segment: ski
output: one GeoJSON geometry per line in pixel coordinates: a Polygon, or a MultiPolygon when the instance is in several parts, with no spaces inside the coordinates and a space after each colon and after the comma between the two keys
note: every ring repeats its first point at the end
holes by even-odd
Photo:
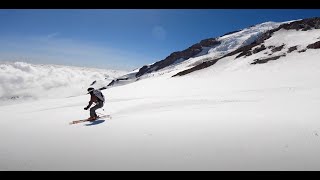
{"type": "Polygon", "coordinates": [[[100,119],[101,118],[108,118],[112,119],[111,115],[103,115],[101,116],[100,116],[95,120],[90,121],[88,119],[76,120],[73,121],[69,123],[70,125],[75,124],[76,124],[89,121],[89,122],[92,122],[100,119]]]}
{"type": "Polygon", "coordinates": [[[82,120],[76,120],[69,123],[70,125],[74,124],[78,124],[79,123],[88,121],[88,119],[84,119],[82,120]]]}

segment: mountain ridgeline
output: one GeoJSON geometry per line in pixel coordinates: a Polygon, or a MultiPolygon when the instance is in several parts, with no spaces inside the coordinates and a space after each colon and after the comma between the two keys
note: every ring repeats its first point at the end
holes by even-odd
{"type": "MultiPolygon", "coordinates": [[[[236,58],[238,58],[242,56],[249,56],[257,53],[268,48],[271,49],[272,52],[276,52],[282,50],[285,45],[285,44],[280,45],[282,46],[274,47],[270,46],[266,48],[263,44],[266,40],[270,38],[274,32],[281,30],[279,29],[292,30],[296,30],[307,31],[313,29],[320,29],[320,18],[312,18],[310,19],[306,19],[280,25],[279,27],[268,31],[264,33],[264,34],[251,44],[241,47],[235,51],[231,52],[224,56],[220,58],[208,61],[198,65],[192,68],[185,70],[174,75],[173,77],[178,76],[186,75],[187,74],[201,69],[206,68],[214,64],[219,60],[225,57],[234,55],[240,53],[236,58]]],[[[268,57],[260,59],[256,59],[252,64],[260,64],[265,63],[271,60],[276,60],[280,58],[282,56],[287,56],[284,54],[272,57],[268,57]]],[[[320,48],[320,41],[318,41],[312,44],[311,44],[306,47],[307,48],[311,49],[311,48],[315,49],[320,48]]],[[[293,46],[288,48],[288,52],[286,53],[291,53],[295,48],[295,51],[297,47],[293,46]]],[[[305,49],[304,49],[299,52],[304,52],[307,50],[305,49]]],[[[268,56],[269,56],[273,54],[268,54],[268,56]]]]}
{"type": "Polygon", "coordinates": [[[157,71],[171,65],[176,61],[181,59],[186,60],[190,58],[195,56],[201,52],[203,47],[211,47],[219,45],[222,42],[220,42],[214,38],[211,38],[203,40],[199,43],[195,44],[188,48],[182,51],[174,52],[167,57],[163,60],[159,61],[155,63],[150,66],[143,66],[136,75],[136,77],[139,77],[145,74],[153,71],[157,71]]]}
{"type": "Polygon", "coordinates": [[[276,32],[293,30],[307,32],[316,29],[320,29],[320,17],[314,17],[314,18],[278,23],[269,22],[260,24],[244,29],[227,33],[222,36],[215,38],[211,38],[205,39],[195,44],[184,50],[172,53],[167,57],[150,65],[145,65],[139,69],[126,75],[120,77],[113,80],[108,86],[122,85],[137,81],[151,73],[160,72],[171,67],[174,67],[182,63],[187,64],[183,68],[179,67],[178,71],[170,76],[173,77],[182,76],[209,67],[213,65],[220,60],[227,57],[235,56],[235,60],[241,58],[245,58],[258,53],[262,53],[265,55],[255,59],[250,63],[251,65],[262,64],[279,59],[286,56],[289,53],[296,51],[300,53],[306,52],[309,49],[320,49],[320,34],[318,40],[306,46],[297,45],[288,47],[284,42],[279,45],[272,45],[266,46],[265,41],[271,38],[276,32]],[[197,57],[204,57],[201,61],[190,63],[197,57]]]}

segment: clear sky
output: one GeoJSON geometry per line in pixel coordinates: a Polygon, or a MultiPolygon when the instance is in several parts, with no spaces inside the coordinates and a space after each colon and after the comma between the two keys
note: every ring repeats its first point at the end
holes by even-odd
{"type": "Polygon", "coordinates": [[[231,31],[238,30],[249,26],[268,21],[278,22],[313,17],[320,17],[320,9],[311,10],[289,9],[285,10],[239,9],[200,9],[196,10],[172,9],[165,10],[151,9],[101,9],[97,10],[83,9],[33,9],[22,9],[18,10],[2,9],[0,13],[0,61],[23,61],[46,64],[59,64],[131,70],[163,59],[173,52],[183,50],[205,38],[217,37],[231,31]]]}

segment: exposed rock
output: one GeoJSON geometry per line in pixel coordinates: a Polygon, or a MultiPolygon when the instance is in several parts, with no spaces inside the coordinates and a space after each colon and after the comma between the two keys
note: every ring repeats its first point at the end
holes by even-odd
{"type": "Polygon", "coordinates": [[[320,47],[320,41],[318,41],[312,44],[310,44],[306,47],[309,49],[319,49],[320,47]]]}
{"type": "Polygon", "coordinates": [[[243,29],[235,31],[234,31],[226,33],[220,37],[228,35],[241,31],[243,29]]]}
{"type": "Polygon", "coordinates": [[[314,17],[316,18],[311,18],[305,19],[298,21],[296,21],[289,23],[281,25],[280,27],[285,29],[287,30],[292,29],[305,31],[309,30],[313,28],[318,29],[320,29],[320,18],[318,17],[314,17]]]}
{"type": "Polygon", "coordinates": [[[188,67],[193,67],[198,65],[204,62],[209,61],[215,59],[212,57],[206,57],[208,58],[204,58],[200,60],[188,65],[188,67]]]}
{"type": "Polygon", "coordinates": [[[114,85],[115,81],[116,80],[113,80],[106,86],[110,86],[114,85]]]}
{"type": "Polygon", "coordinates": [[[293,46],[287,49],[289,50],[286,52],[291,53],[293,51],[297,50],[297,46],[293,46]]]}
{"type": "Polygon", "coordinates": [[[285,45],[284,43],[283,45],[276,47],[270,50],[273,52],[281,51],[285,45]]]}
{"type": "Polygon", "coordinates": [[[104,90],[108,88],[106,87],[101,87],[103,88],[99,88],[99,90],[104,90]]]}
{"type": "Polygon", "coordinates": [[[297,52],[300,52],[298,53],[304,52],[308,49],[303,49],[297,52]]]}
{"type": "Polygon", "coordinates": [[[252,51],[253,53],[254,54],[255,54],[266,49],[265,45],[261,45],[261,46],[256,48],[252,51]]]}
{"type": "Polygon", "coordinates": [[[276,60],[283,56],[287,56],[284,54],[282,55],[276,56],[268,58],[262,59],[255,59],[254,62],[250,63],[253,64],[260,64],[267,63],[267,62],[272,60],[276,60]]]}
{"type": "MultiPolygon", "coordinates": [[[[203,47],[210,47],[220,44],[221,42],[216,40],[216,38],[211,38],[207,39],[200,41],[200,43],[194,45],[194,46],[203,47]]],[[[193,47],[192,45],[191,47],[193,47]]]]}
{"type": "Polygon", "coordinates": [[[128,80],[128,78],[119,78],[115,81],[125,80],[128,80]]]}
{"type": "Polygon", "coordinates": [[[139,71],[136,76],[137,77],[141,76],[142,75],[148,71],[149,69],[150,68],[146,65],[143,66],[143,67],[139,69],[139,71]]]}
{"type": "Polygon", "coordinates": [[[240,57],[244,55],[250,54],[249,52],[252,48],[261,44],[267,39],[270,38],[275,31],[279,30],[279,28],[275,28],[275,29],[270,30],[261,35],[257,40],[250,44],[245,46],[241,47],[238,49],[228,54],[228,56],[231,56],[236,54],[240,52],[241,52],[236,58],[240,57]]]}
{"type": "Polygon", "coordinates": [[[91,86],[95,84],[96,82],[96,80],[94,81],[89,85],[91,86]]]}
{"type": "Polygon", "coordinates": [[[211,38],[207,39],[200,41],[200,43],[195,44],[185,50],[181,51],[175,52],[171,54],[163,60],[157,62],[150,66],[143,66],[136,75],[136,77],[139,77],[146,73],[149,73],[153,71],[157,71],[158,70],[166,67],[172,64],[177,60],[182,58],[183,59],[188,59],[195,56],[196,55],[202,51],[202,47],[212,47],[221,43],[214,38],[211,38]]]}
{"type": "Polygon", "coordinates": [[[180,72],[172,76],[173,77],[178,76],[182,76],[198,70],[206,68],[214,64],[220,59],[222,58],[218,58],[218,59],[207,61],[200,64],[196,66],[186,70],[180,72]]]}
{"type": "Polygon", "coordinates": [[[238,58],[242,56],[252,56],[250,55],[255,54],[266,49],[266,48],[263,43],[261,46],[256,48],[251,51],[251,47],[249,50],[249,48],[244,50],[244,51],[237,56],[235,57],[238,58]]]}
{"type": "Polygon", "coordinates": [[[110,86],[115,85],[113,84],[122,80],[123,82],[123,80],[127,80],[130,78],[119,78],[112,80],[107,86],[107,87],[110,86]]]}
{"type": "Polygon", "coordinates": [[[251,49],[244,51],[234,58],[238,58],[244,56],[248,56],[252,55],[252,52],[250,51],[251,49]]]}

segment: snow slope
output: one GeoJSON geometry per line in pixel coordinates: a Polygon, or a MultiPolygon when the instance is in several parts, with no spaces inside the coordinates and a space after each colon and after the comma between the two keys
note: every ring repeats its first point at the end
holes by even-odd
{"type": "Polygon", "coordinates": [[[320,114],[319,110],[320,102],[320,70],[320,49],[309,49],[302,53],[297,52],[307,45],[319,40],[320,34],[319,29],[307,31],[278,31],[263,44],[267,46],[286,44],[285,48],[277,53],[285,53],[290,46],[298,45],[298,49],[279,59],[262,64],[251,64],[255,59],[266,56],[270,49],[245,57],[235,58],[238,54],[221,59],[213,66],[179,77],[172,78],[170,73],[145,79],[125,85],[103,90],[106,100],[105,107],[97,112],[111,115],[113,119],[103,119],[95,123],[85,123],[69,126],[70,121],[88,117],[89,112],[83,110],[89,99],[88,95],[66,98],[42,100],[0,107],[1,118],[0,123],[0,170],[320,170],[320,114]]]}

